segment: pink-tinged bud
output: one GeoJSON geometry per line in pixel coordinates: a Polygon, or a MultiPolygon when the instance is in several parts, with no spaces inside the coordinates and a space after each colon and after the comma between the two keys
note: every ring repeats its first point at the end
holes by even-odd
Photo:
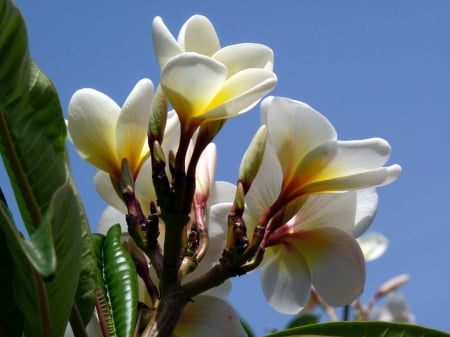
{"type": "Polygon", "coordinates": [[[216,147],[214,143],[210,143],[204,150],[201,155],[197,164],[196,169],[196,187],[194,197],[194,202],[198,205],[202,207],[206,204],[214,179],[215,170],[216,166],[216,147]]]}

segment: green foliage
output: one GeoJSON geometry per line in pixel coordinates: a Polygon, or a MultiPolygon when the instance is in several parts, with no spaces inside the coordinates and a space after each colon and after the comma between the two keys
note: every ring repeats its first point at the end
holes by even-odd
{"type": "MultiPolygon", "coordinates": [[[[35,274],[35,287],[46,287],[47,283],[42,278],[54,277],[50,282],[57,280],[59,267],[65,265],[70,256],[61,255],[59,259],[55,257],[58,244],[55,232],[59,230],[58,224],[50,224],[45,215],[58,213],[59,204],[54,204],[50,213],[50,202],[58,189],[63,185],[70,184],[74,197],[71,214],[76,220],[77,236],[72,239],[82,247],[77,258],[81,258],[81,270],[75,265],[71,272],[71,280],[81,280],[77,286],[76,304],[84,322],[89,320],[93,312],[95,297],[95,262],[87,219],[75,188],[72,183],[67,163],[67,157],[65,149],[66,129],[58,96],[52,83],[39,69],[29,54],[26,28],[22,16],[11,0],[0,0],[0,78],[0,153],[9,176],[23,221],[31,239],[25,242],[18,237],[9,246],[10,252],[6,252],[4,247],[2,257],[12,256],[17,259],[28,258],[28,264],[22,261],[18,268],[22,268],[24,280],[30,287],[35,274]],[[73,273],[79,271],[79,275],[73,273]]],[[[8,213],[4,203],[0,234],[9,239],[17,234],[16,227],[8,213]]],[[[5,277],[2,282],[6,289],[19,287],[11,284],[12,279],[5,277]]],[[[22,305],[23,312],[32,312],[32,307],[26,308],[22,305]]],[[[15,268],[6,266],[10,273],[15,268]]],[[[72,303],[67,303],[69,311],[72,303]]],[[[75,222],[73,218],[66,222],[75,222]]]]}
{"type": "MultiPolygon", "coordinates": [[[[64,185],[57,191],[52,199],[48,213],[44,218],[48,220],[49,231],[51,231],[53,240],[51,244],[56,256],[57,262],[55,272],[49,277],[44,279],[37,271],[30,260],[29,255],[39,255],[39,252],[33,252],[30,244],[27,255],[23,249],[23,239],[12,223],[4,206],[1,210],[1,221],[3,233],[6,240],[14,267],[10,271],[12,278],[12,290],[14,301],[22,313],[17,317],[24,320],[24,330],[26,336],[63,336],[70,314],[75,295],[81,260],[80,244],[81,236],[77,205],[73,189],[68,185],[64,185]]],[[[7,330],[13,330],[15,326],[14,319],[10,321],[4,321],[7,330]]]]}
{"type": "Polygon", "coordinates": [[[120,225],[117,224],[111,227],[105,237],[99,234],[93,235],[98,267],[97,278],[98,276],[97,300],[101,307],[101,311],[98,316],[104,317],[105,322],[108,327],[110,335],[120,337],[129,337],[133,336],[137,317],[138,292],[137,275],[135,265],[127,251],[121,243],[120,239],[121,231],[120,225]]]}
{"type": "Polygon", "coordinates": [[[416,325],[385,322],[334,322],[332,323],[326,323],[309,325],[281,331],[265,336],[268,337],[281,337],[320,336],[360,337],[449,337],[450,335],[443,332],[422,327],[416,325]]]}
{"type": "Polygon", "coordinates": [[[318,323],[319,319],[318,316],[310,314],[300,314],[294,318],[290,321],[286,328],[291,328],[303,326],[305,325],[318,323]]]}

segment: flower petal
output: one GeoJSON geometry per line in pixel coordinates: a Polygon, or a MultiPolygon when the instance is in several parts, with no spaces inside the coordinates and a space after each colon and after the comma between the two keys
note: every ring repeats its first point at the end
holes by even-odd
{"type": "Polygon", "coordinates": [[[194,15],[187,20],[181,29],[178,38],[178,42],[181,48],[182,48],[187,52],[196,52],[208,56],[213,55],[220,47],[220,43],[216,32],[211,22],[204,16],[198,15],[194,15]]]}
{"type": "Polygon", "coordinates": [[[148,79],[143,79],[138,82],[128,97],[120,113],[116,129],[116,142],[118,159],[121,161],[124,157],[127,159],[131,168],[132,172],[136,174],[141,164],[142,159],[148,155],[149,151],[147,143],[147,130],[153,96],[153,83],[148,79]]]}
{"type": "Polygon", "coordinates": [[[296,314],[303,308],[310,296],[311,290],[311,280],[308,266],[301,253],[294,246],[281,245],[267,248],[265,254],[263,262],[260,268],[260,274],[264,295],[272,307],[278,311],[287,314],[296,314]]]}
{"type": "Polygon", "coordinates": [[[93,89],[86,88],[76,91],[72,97],[69,104],[68,129],[72,141],[81,157],[93,165],[100,169],[115,175],[118,174],[119,165],[116,157],[115,142],[115,136],[116,124],[120,111],[120,107],[110,98],[106,95],[93,89]]]}
{"type": "Polygon", "coordinates": [[[127,209],[122,199],[118,196],[116,191],[111,181],[109,174],[103,171],[98,171],[94,177],[94,184],[96,189],[99,194],[107,203],[115,208],[124,214],[127,214],[127,209]]]}
{"type": "Polygon", "coordinates": [[[303,254],[308,264],[311,273],[312,283],[322,298],[329,304],[335,306],[340,306],[349,304],[361,294],[364,288],[365,276],[365,268],[364,257],[358,244],[354,238],[349,234],[336,228],[330,227],[299,233],[297,237],[291,239],[298,248],[303,254]]]}
{"type": "Polygon", "coordinates": [[[375,188],[366,188],[368,189],[357,190],[357,206],[355,220],[355,226],[352,231],[352,235],[356,238],[363,234],[369,227],[372,223],[374,219],[377,212],[378,204],[378,195],[375,188]]]}
{"type": "Polygon", "coordinates": [[[271,90],[276,85],[277,81],[275,74],[273,72],[262,69],[252,69],[242,70],[226,80],[219,92],[209,104],[206,110],[207,112],[201,118],[219,119],[226,118],[246,112],[255,106],[261,98],[271,90]]]}
{"type": "Polygon", "coordinates": [[[162,69],[169,59],[183,52],[182,48],[179,45],[164,23],[161,17],[155,17],[152,24],[152,37],[153,45],[157,59],[161,68],[162,69]]]}
{"type": "Polygon", "coordinates": [[[273,65],[274,57],[272,49],[262,44],[248,43],[241,43],[243,44],[238,44],[227,46],[217,51],[212,57],[216,60],[224,64],[227,68],[229,77],[242,70],[250,68],[257,68],[264,69],[269,71],[273,71],[273,65]]]}
{"type": "Polygon", "coordinates": [[[202,115],[209,104],[219,91],[226,79],[226,68],[220,63],[208,57],[193,53],[184,53],[171,59],[162,70],[161,79],[161,85],[168,99],[177,113],[180,119],[185,121],[202,115]]]}
{"type": "Polygon", "coordinates": [[[386,237],[381,234],[372,232],[363,235],[357,239],[358,242],[362,250],[364,257],[366,261],[371,261],[376,259],[382,256],[387,249],[388,245],[388,241],[386,237]]]}
{"type": "Polygon", "coordinates": [[[156,192],[155,191],[152,178],[152,167],[151,160],[149,157],[144,163],[136,179],[135,186],[135,191],[136,197],[139,201],[144,214],[148,216],[150,213],[150,202],[157,202],[156,192]]]}
{"type": "Polygon", "coordinates": [[[327,180],[314,182],[302,188],[302,194],[336,192],[354,189],[361,189],[376,186],[380,186],[388,184],[397,179],[401,172],[401,167],[395,163],[393,166],[384,167],[346,176],[342,176],[327,180]]]}
{"type": "Polygon", "coordinates": [[[240,337],[246,337],[247,335],[241,325],[239,316],[232,306],[225,301],[215,297],[202,295],[195,298],[193,302],[189,302],[182,313],[180,320],[175,329],[173,337],[227,337],[231,336],[240,337]]]}
{"type": "Polygon", "coordinates": [[[231,183],[223,181],[215,181],[212,187],[211,193],[208,200],[208,205],[211,205],[223,203],[232,203],[235,197],[236,190],[236,186],[231,183]]]}
{"type": "Polygon", "coordinates": [[[118,223],[120,224],[122,229],[122,233],[127,233],[128,231],[124,212],[123,214],[115,208],[111,206],[107,206],[101,215],[100,218],[97,229],[98,233],[106,235],[110,227],[118,223]]]}
{"type": "Polygon", "coordinates": [[[322,115],[304,103],[280,97],[267,97],[261,104],[261,120],[263,124],[267,124],[269,137],[268,141],[273,147],[278,156],[281,166],[288,169],[294,165],[293,161],[298,162],[309,152],[313,149],[324,143],[336,140],[337,136],[334,128],[328,120],[322,115]]]}

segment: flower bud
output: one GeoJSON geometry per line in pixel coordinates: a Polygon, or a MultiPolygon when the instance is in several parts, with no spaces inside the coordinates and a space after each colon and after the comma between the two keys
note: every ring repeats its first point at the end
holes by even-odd
{"type": "Polygon", "coordinates": [[[263,124],[258,130],[253,138],[242,159],[239,171],[239,182],[242,183],[244,194],[248,191],[258,171],[262,161],[264,155],[267,136],[267,127],[263,124]]]}
{"type": "Polygon", "coordinates": [[[151,111],[149,119],[148,128],[148,134],[149,144],[153,144],[153,141],[157,140],[161,144],[163,140],[164,131],[166,126],[167,114],[167,100],[162,89],[158,85],[151,107],[151,111]]]}

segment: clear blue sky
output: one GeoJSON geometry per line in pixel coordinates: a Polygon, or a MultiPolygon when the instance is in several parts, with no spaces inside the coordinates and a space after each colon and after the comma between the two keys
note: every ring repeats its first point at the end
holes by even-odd
{"type": "MultiPolygon", "coordinates": [[[[403,165],[403,175],[392,185],[379,189],[380,201],[378,215],[371,229],[384,233],[390,240],[389,250],[382,258],[368,264],[365,299],[386,279],[401,273],[409,273],[412,280],[402,289],[419,324],[450,331],[450,192],[450,2],[445,0],[303,1],[256,1],[252,0],[206,1],[100,1],[96,0],[60,1],[18,1],[29,29],[31,53],[40,66],[55,83],[65,112],[72,93],[81,87],[91,87],[104,92],[121,104],[139,78],[148,77],[158,84],[159,69],[153,53],[150,32],[151,20],[159,14],[175,34],[187,18],[196,12],[208,16],[215,26],[223,45],[244,42],[257,42],[269,45],[275,53],[275,70],[280,82],[272,94],[305,101],[327,116],[336,127],[340,140],[382,137],[389,141],[393,149],[391,162],[403,165]]],[[[219,150],[217,179],[234,182],[240,158],[259,123],[259,111],[255,109],[243,116],[229,121],[217,141],[219,150]]],[[[230,300],[260,336],[267,327],[282,328],[289,318],[275,312],[263,300],[257,274],[236,279],[230,300]]],[[[94,169],[80,160],[70,144],[72,168],[94,230],[105,203],[97,196],[92,183],[94,169]]],[[[0,170],[0,184],[5,187],[5,173],[0,170]]]]}

